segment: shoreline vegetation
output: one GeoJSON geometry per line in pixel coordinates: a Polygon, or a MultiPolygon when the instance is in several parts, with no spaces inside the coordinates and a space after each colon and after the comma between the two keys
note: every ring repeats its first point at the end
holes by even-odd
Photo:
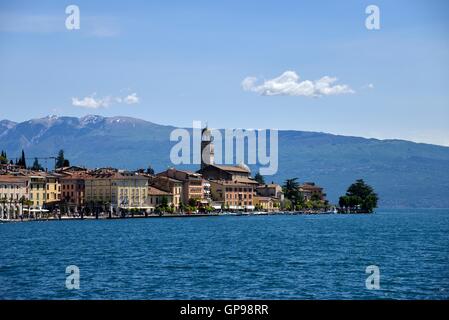
{"type": "Polygon", "coordinates": [[[339,208],[338,210],[342,213],[372,213],[376,207],[379,199],[373,188],[365,183],[363,179],[359,179],[352,184],[347,190],[346,195],[340,197],[339,202],[339,208]]]}

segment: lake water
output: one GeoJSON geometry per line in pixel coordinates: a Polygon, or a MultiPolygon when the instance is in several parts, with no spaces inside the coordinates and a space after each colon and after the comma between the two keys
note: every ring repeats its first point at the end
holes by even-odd
{"type": "Polygon", "coordinates": [[[449,210],[430,210],[380,210],[372,215],[273,216],[129,219],[119,220],[33,222],[0,224],[0,299],[449,299],[449,210]],[[365,288],[366,268],[370,265],[377,265],[380,271],[380,290],[369,290],[365,288]],[[68,290],[65,285],[66,269],[70,265],[77,265],[80,271],[80,290],[68,290]]]}

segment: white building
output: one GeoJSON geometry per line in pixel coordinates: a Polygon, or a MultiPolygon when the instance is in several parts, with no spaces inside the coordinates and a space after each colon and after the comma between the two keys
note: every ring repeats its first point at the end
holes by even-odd
{"type": "Polygon", "coordinates": [[[23,209],[23,205],[22,200],[29,199],[28,177],[8,175],[0,175],[0,219],[18,219],[22,214],[23,209]]]}

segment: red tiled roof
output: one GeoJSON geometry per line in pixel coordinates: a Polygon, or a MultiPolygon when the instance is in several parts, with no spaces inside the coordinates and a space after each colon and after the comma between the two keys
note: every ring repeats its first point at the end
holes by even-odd
{"type": "Polygon", "coordinates": [[[25,182],[29,179],[26,177],[17,176],[9,175],[0,175],[0,183],[4,182],[9,183],[14,183],[25,182]]]}
{"type": "Polygon", "coordinates": [[[211,165],[213,166],[220,169],[224,171],[236,172],[240,172],[249,173],[250,171],[245,168],[239,166],[221,165],[211,165]]]}
{"type": "Polygon", "coordinates": [[[148,187],[148,195],[168,195],[166,196],[172,195],[172,194],[163,190],[157,188],[153,186],[149,186],[151,187],[148,187]]]}

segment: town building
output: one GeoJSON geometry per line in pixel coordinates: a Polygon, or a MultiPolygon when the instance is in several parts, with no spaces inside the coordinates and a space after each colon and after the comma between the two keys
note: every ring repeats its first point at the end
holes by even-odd
{"type": "Polygon", "coordinates": [[[148,194],[148,178],[133,173],[121,172],[109,170],[99,170],[91,172],[84,180],[85,196],[85,206],[93,210],[104,209],[113,213],[119,213],[121,209],[147,209],[146,205],[148,194]]]}
{"type": "Polygon", "coordinates": [[[59,204],[59,203],[61,199],[61,191],[60,178],[63,177],[59,174],[54,173],[50,174],[47,173],[43,174],[45,178],[45,199],[44,203],[47,207],[51,207],[59,204]]]}
{"type": "Polygon", "coordinates": [[[32,209],[42,209],[46,201],[46,178],[44,174],[38,173],[32,173],[28,176],[29,180],[29,199],[32,203],[32,209]]]}
{"type": "Polygon", "coordinates": [[[64,172],[65,176],[60,179],[61,189],[61,206],[64,207],[67,211],[72,213],[79,212],[82,210],[85,204],[85,180],[88,175],[84,172],[75,171],[77,172],[64,172]]]}
{"type": "Polygon", "coordinates": [[[281,186],[277,184],[272,183],[270,184],[260,185],[256,187],[256,191],[257,195],[264,197],[270,197],[278,199],[279,201],[283,201],[284,199],[284,194],[281,186]]]}
{"type": "Polygon", "coordinates": [[[256,195],[253,202],[256,209],[258,210],[262,210],[268,212],[280,211],[279,210],[279,200],[275,198],[271,197],[267,197],[261,196],[256,195]]]}
{"type": "Polygon", "coordinates": [[[29,198],[29,181],[27,177],[10,175],[0,175],[0,219],[15,219],[19,218],[22,214],[23,210],[23,201],[29,198]]]}
{"type": "Polygon", "coordinates": [[[317,199],[318,200],[325,201],[326,199],[326,193],[324,193],[323,188],[316,185],[315,183],[311,182],[305,182],[305,183],[299,186],[299,190],[302,194],[304,198],[305,201],[312,200],[313,197],[317,199]]]}
{"type": "Polygon", "coordinates": [[[64,176],[54,173],[40,172],[42,171],[36,172],[32,171],[32,172],[25,173],[29,180],[29,198],[32,203],[32,209],[41,209],[45,208],[54,209],[59,206],[61,198],[61,191],[60,178],[64,176]]]}
{"type": "Polygon", "coordinates": [[[198,173],[202,174],[204,178],[208,180],[210,184],[210,191],[213,202],[221,202],[224,208],[234,210],[254,210],[253,198],[255,194],[255,190],[258,184],[256,181],[250,178],[250,171],[248,167],[242,164],[238,166],[216,165],[208,165],[199,170],[198,173]]]}
{"type": "Polygon", "coordinates": [[[4,174],[2,175],[13,173],[17,173],[24,169],[22,168],[24,167],[14,164],[9,163],[5,164],[0,164],[0,174],[4,174]]]}
{"type": "Polygon", "coordinates": [[[252,184],[256,181],[250,178],[250,172],[249,168],[245,165],[241,164],[237,166],[225,165],[218,165],[212,164],[214,165],[208,165],[204,167],[198,171],[205,179],[210,180],[221,180],[232,181],[240,179],[241,180],[250,179],[252,184]]]}
{"type": "Polygon", "coordinates": [[[182,182],[182,192],[181,201],[185,204],[189,203],[189,199],[194,199],[204,203],[205,199],[205,186],[207,189],[207,183],[205,183],[203,178],[201,174],[190,171],[184,170],[180,170],[173,168],[171,168],[156,175],[158,176],[163,176],[171,178],[178,180],[182,182]]]}
{"type": "Polygon", "coordinates": [[[57,168],[55,171],[55,172],[64,174],[83,173],[87,173],[89,170],[87,168],[78,166],[71,166],[69,167],[65,167],[57,168]]]}
{"type": "Polygon", "coordinates": [[[172,206],[173,202],[173,194],[157,188],[153,186],[149,186],[148,189],[148,195],[147,204],[150,208],[149,212],[154,212],[154,210],[164,202],[165,198],[168,206],[172,206]]]}
{"type": "Polygon", "coordinates": [[[212,199],[216,202],[221,203],[223,209],[238,210],[254,210],[254,205],[253,201],[255,185],[245,182],[241,182],[229,180],[210,180],[211,190],[212,199]]]}
{"type": "Polygon", "coordinates": [[[162,175],[158,175],[150,177],[149,181],[149,185],[156,188],[164,191],[172,195],[172,203],[175,210],[179,210],[182,202],[183,188],[183,182],[179,180],[162,175]]]}

